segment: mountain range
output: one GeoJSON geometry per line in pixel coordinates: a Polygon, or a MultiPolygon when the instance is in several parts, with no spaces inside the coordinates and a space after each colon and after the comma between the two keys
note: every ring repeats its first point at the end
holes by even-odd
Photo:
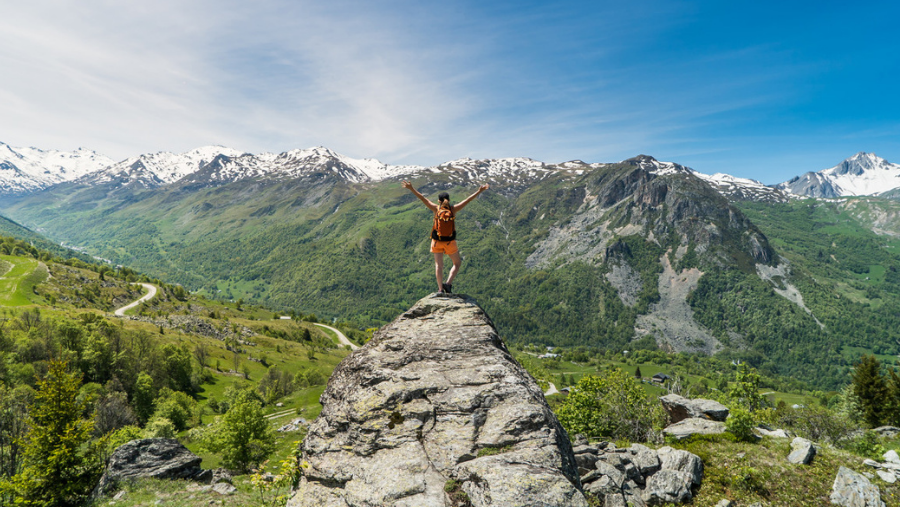
{"type": "MultiPolygon", "coordinates": [[[[221,147],[205,147],[185,153],[143,155],[74,176],[38,189],[23,182],[0,197],[0,212],[51,239],[204,294],[349,319],[360,327],[379,325],[397,316],[435,286],[428,236],[429,211],[398,183],[408,178],[427,196],[447,189],[456,202],[472,192],[478,182],[492,187],[460,213],[460,245],[465,261],[456,289],[477,296],[502,330],[515,341],[616,350],[648,348],[722,355],[749,362],[774,374],[792,375],[828,388],[842,384],[853,360],[864,351],[887,355],[900,353],[900,204],[883,196],[800,200],[797,191],[726,175],[704,175],[678,164],[643,155],[617,163],[568,162],[549,164],[525,158],[478,160],[463,158],[432,167],[387,165],[371,159],[351,159],[321,147],[275,154],[252,155],[221,147]]],[[[858,155],[846,161],[847,170],[816,173],[820,182],[832,177],[831,188],[870,188],[852,178],[874,180],[893,166],[874,157],[858,155]]]]}
{"type": "MultiPolygon", "coordinates": [[[[13,147],[0,142],[0,195],[21,195],[36,192],[64,182],[93,185],[113,183],[119,186],[138,186],[142,188],[156,188],[183,180],[195,184],[218,184],[254,178],[290,179],[321,170],[331,171],[350,182],[371,182],[432,172],[456,172],[461,181],[476,179],[525,183],[559,170],[583,171],[609,164],[588,164],[578,160],[555,164],[549,164],[526,158],[475,160],[464,158],[429,167],[410,165],[389,165],[374,159],[354,159],[321,147],[293,150],[278,154],[266,153],[256,155],[221,146],[205,146],[180,154],[165,152],[141,155],[116,162],[106,156],[81,148],[73,152],[13,147]]],[[[807,173],[776,185],[767,185],[755,180],[719,173],[708,175],[692,171],[728,198],[777,202],[784,202],[791,197],[834,198],[844,196],[884,195],[889,197],[900,191],[900,164],[893,164],[872,153],[860,152],[831,168],[807,173]]]]}

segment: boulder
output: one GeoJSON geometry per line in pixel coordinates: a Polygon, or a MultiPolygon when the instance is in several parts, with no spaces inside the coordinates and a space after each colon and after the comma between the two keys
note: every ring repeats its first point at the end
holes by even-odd
{"type": "Polygon", "coordinates": [[[900,428],[893,426],[882,426],[880,427],[874,428],[873,432],[874,431],[879,434],[879,436],[886,438],[895,438],[900,432],[900,428]]]}
{"type": "Polygon", "coordinates": [[[781,429],[770,430],[770,429],[762,427],[757,427],[755,432],[758,432],[760,436],[774,438],[790,438],[788,433],[785,430],[781,429]]]}
{"type": "Polygon", "coordinates": [[[204,472],[200,467],[201,458],[190,451],[175,439],[154,438],[131,441],[117,448],[110,458],[107,467],[93,493],[94,497],[106,494],[120,482],[141,478],[178,479],[195,479],[204,472]]]}
{"type": "Polygon", "coordinates": [[[808,440],[800,437],[797,437],[792,440],[791,447],[792,451],[787,458],[788,462],[795,464],[801,464],[806,465],[810,464],[816,453],[816,450],[812,443],[808,440]]]}
{"type": "Polygon", "coordinates": [[[894,450],[890,450],[885,452],[882,457],[884,461],[896,464],[900,464],[900,455],[894,450]]]}
{"type": "Polygon", "coordinates": [[[662,469],[648,478],[646,482],[646,486],[643,493],[643,499],[649,505],[660,505],[666,503],[680,503],[688,500],[692,498],[691,488],[692,480],[691,474],[679,470],[669,469],[662,469]]]}
{"type": "Polygon", "coordinates": [[[885,505],[881,498],[879,488],[871,483],[866,477],[845,467],[841,466],[838,471],[837,475],[833,484],[833,490],[830,497],[831,503],[844,507],[884,507],[885,505]]]}
{"type": "Polygon", "coordinates": [[[570,442],[533,378],[513,359],[484,311],[469,296],[434,294],[424,298],[380,331],[364,346],[349,354],[334,371],[320,400],[324,410],[311,425],[301,447],[302,459],[308,464],[288,507],[344,507],[360,505],[435,507],[448,507],[464,495],[473,507],[513,505],[530,506],[587,507],[570,442]]]}
{"type": "Polygon", "coordinates": [[[703,461],[696,455],[687,451],[674,449],[668,446],[666,446],[657,450],[662,470],[675,470],[687,473],[690,477],[693,484],[698,486],[701,484],[703,476],[703,461]]]}
{"type": "Polygon", "coordinates": [[[689,418],[699,418],[723,422],[726,420],[729,414],[729,409],[725,406],[717,401],[704,399],[688,399],[675,394],[669,394],[659,398],[668,415],[671,422],[676,423],[689,418]]]}
{"type": "Polygon", "coordinates": [[[723,434],[726,430],[725,423],[699,418],[689,418],[668,426],[663,430],[664,434],[672,436],[680,440],[697,434],[704,435],[723,434]]]}

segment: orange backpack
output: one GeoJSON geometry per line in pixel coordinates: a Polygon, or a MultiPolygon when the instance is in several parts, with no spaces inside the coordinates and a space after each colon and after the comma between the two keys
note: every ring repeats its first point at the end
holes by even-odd
{"type": "Polygon", "coordinates": [[[456,238],[454,213],[451,208],[442,206],[437,211],[435,214],[434,223],[431,238],[440,241],[450,241],[456,238]]]}

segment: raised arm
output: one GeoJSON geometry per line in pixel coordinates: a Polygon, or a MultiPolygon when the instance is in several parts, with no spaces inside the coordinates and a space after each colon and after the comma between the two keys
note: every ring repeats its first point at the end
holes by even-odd
{"type": "Polygon", "coordinates": [[[401,186],[409,190],[425,204],[430,210],[435,211],[437,210],[438,206],[423,195],[415,189],[409,181],[402,181],[401,186]]]}
{"type": "Polygon", "coordinates": [[[453,206],[453,211],[457,212],[463,209],[466,205],[477,197],[481,193],[489,188],[489,184],[484,184],[474,193],[459,203],[453,206]]]}

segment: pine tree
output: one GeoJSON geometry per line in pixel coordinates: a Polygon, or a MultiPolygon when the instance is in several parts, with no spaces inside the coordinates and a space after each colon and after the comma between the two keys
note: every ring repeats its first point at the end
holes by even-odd
{"type": "Polygon", "coordinates": [[[640,367],[638,366],[635,371],[635,377],[639,379],[642,378],[640,367]]]}
{"type": "Polygon", "coordinates": [[[888,387],[880,371],[880,362],[872,355],[864,355],[854,369],[852,380],[853,392],[858,398],[862,420],[871,427],[878,427],[884,420],[888,405],[888,387]]]}
{"type": "Polygon", "coordinates": [[[23,470],[14,478],[12,485],[24,505],[35,505],[51,507],[77,505],[86,500],[100,470],[100,463],[85,454],[82,449],[89,440],[93,426],[92,422],[81,418],[86,403],[77,399],[82,378],[80,374],[67,372],[66,361],[50,360],[46,377],[37,383],[38,389],[29,412],[30,429],[27,435],[23,459],[23,470]]]}

